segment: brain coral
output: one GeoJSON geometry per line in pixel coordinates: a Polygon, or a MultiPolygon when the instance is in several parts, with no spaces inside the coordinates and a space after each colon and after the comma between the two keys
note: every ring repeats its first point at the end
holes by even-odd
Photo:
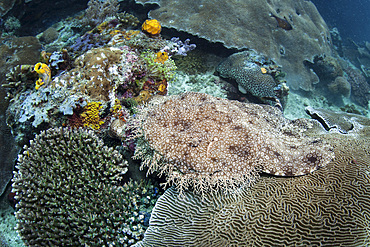
{"type": "Polygon", "coordinates": [[[325,54],[331,55],[331,40],[328,27],[311,1],[298,0],[286,0],[282,1],[272,0],[250,0],[226,2],[222,0],[205,0],[197,4],[192,0],[181,0],[177,1],[165,0],[135,0],[140,4],[155,3],[161,7],[149,12],[149,17],[159,20],[163,27],[172,28],[195,35],[213,42],[221,42],[228,48],[250,48],[262,53],[275,60],[287,74],[286,78],[289,86],[294,89],[313,90],[313,84],[319,81],[318,76],[302,63],[306,60],[311,61],[315,55],[325,54]],[[294,29],[288,31],[278,27],[275,18],[270,17],[270,13],[282,18],[286,18],[294,29]]]}
{"type": "Polygon", "coordinates": [[[252,188],[244,189],[238,197],[221,194],[211,194],[203,198],[190,192],[186,192],[183,197],[178,197],[178,192],[173,188],[168,189],[158,201],[152,213],[149,227],[142,242],[136,245],[141,247],[148,246],[154,247],[159,246],[211,246],[215,247],[230,246],[359,246],[366,246],[370,245],[369,234],[370,201],[370,166],[369,133],[370,125],[363,125],[348,134],[330,133],[312,133],[316,135],[320,135],[334,146],[335,158],[326,166],[306,176],[290,177],[262,176],[252,188]]]}
{"type": "Polygon", "coordinates": [[[63,128],[57,128],[41,132],[30,144],[18,158],[17,170],[13,179],[13,190],[16,194],[15,198],[18,202],[16,206],[17,230],[27,246],[100,246],[114,242],[124,244],[129,220],[124,220],[130,218],[125,210],[129,198],[125,198],[125,188],[118,186],[128,168],[128,163],[117,151],[103,145],[102,141],[91,131],[81,130],[71,130],[63,128]]]}
{"type": "Polygon", "coordinates": [[[248,61],[250,53],[249,51],[244,51],[246,52],[235,53],[219,64],[216,70],[220,75],[222,77],[231,79],[235,80],[239,87],[239,90],[243,93],[248,92],[255,96],[262,98],[262,97],[277,98],[277,94],[274,90],[278,84],[270,74],[265,74],[261,71],[261,67],[255,63],[248,61]]]}
{"type": "Polygon", "coordinates": [[[327,164],[331,159],[333,154],[329,147],[319,138],[313,138],[306,136],[303,132],[310,128],[310,122],[302,120],[292,121],[285,119],[277,108],[254,104],[248,104],[217,98],[203,93],[186,93],[178,96],[164,97],[154,102],[148,107],[139,112],[135,125],[140,127],[137,135],[143,137],[139,143],[135,155],[143,160],[143,166],[148,166],[150,171],[158,171],[166,174],[169,183],[175,182],[179,188],[187,188],[192,185],[201,192],[215,185],[228,189],[254,179],[258,171],[281,176],[293,176],[307,174],[327,164]]]}

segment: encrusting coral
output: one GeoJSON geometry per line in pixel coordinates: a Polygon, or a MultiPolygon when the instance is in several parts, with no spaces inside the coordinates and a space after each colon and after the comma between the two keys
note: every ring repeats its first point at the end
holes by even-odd
{"type": "Polygon", "coordinates": [[[157,100],[153,99],[148,107],[141,110],[136,114],[136,118],[132,120],[131,125],[137,128],[135,134],[139,138],[134,157],[143,159],[142,167],[149,167],[149,172],[157,171],[165,175],[169,184],[174,183],[181,191],[193,186],[195,190],[202,193],[212,188],[234,189],[246,182],[251,182],[255,179],[259,171],[280,176],[297,176],[307,174],[327,164],[332,159],[333,154],[329,146],[319,138],[310,138],[303,133],[313,124],[308,121],[302,120],[290,121],[284,118],[279,110],[273,107],[254,104],[245,104],[235,101],[230,101],[199,93],[186,93],[181,95],[161,98],[157,100]]]}
{"type": "Polygon", "coordinates": [[[159,194],[158,188],[147,182],[135,182],[123,183],[128,167],[128,163],[117,150],[108,147],[91,131],[79,129],[56,128],[41,132],[31,141],[29,147],[25,146],[23,154],[19,155],[13,182],[13,190],[17,201],[16,208],[17,230],[27,246],[128,246],[143,238],[150,212],[159,194]]]}
{"type": "Polygon", "coordinates": [[[105,122],[100,119],[99,112],[102,108],[101,102],[88,102],[86,106],[84,106],[84,110],[82,114],[81,115],[84,126],[87,127],[91,128],[95,130],[101,129],[100,128],[100,126],[105,122]]]}

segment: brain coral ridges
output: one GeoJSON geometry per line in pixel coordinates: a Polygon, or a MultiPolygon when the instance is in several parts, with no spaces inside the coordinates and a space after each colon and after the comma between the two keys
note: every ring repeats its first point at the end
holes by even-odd
{"type": "Polygon", "coordinates": [[[143,160],[142,167],[147,167],[149,173],[158,172],[165,175],[168,184],[175,184],[181,192],[191,187],[202,194],[210,190],[219,189],[227,191],[233,191],[247,181],[247,185],[258,178],[259,171],[279,176],[295,176],[304,175],[326,165],[333,157],[332,148],[321,139],[307,136],[303,133],[312,127],[312,120],[301,120],[291,121],[284,118],[280,110],[271,106],[253,104],[227,100],[200,93],[186,93],[181,95],[153,99],[149,106],[140,110],[134,119],[130,121],[138,141],[135,157],[143,160]]]}
{"type": "Polygon", "coordinates": [[[238,197],[231,196],[220,193],[214,193],[207,195],[203,198],[191,192],[184,192],[184,196],[179,200],[179,192],[173,187],[167,190],[157,203],[153,210],[150,225],[145,234],[144,240],[135,247],[185,246],[190,247],[206,246],[219,247],[228,246],[243,247],[272,246],[276,247],[299,246],[369,246],[370,182],[370,163],[369,136],[370,123],[369,119],[365,122],[360,119],[362,126],[353,133],[343,134],[332,132],[324,132],[317,129],[312,129],[311,134],[320,135],[334,147],[335,158],[323,168],[308,175],[290,178],[265,176],[261,176],[252,188],[242,190],[238,197]]]}

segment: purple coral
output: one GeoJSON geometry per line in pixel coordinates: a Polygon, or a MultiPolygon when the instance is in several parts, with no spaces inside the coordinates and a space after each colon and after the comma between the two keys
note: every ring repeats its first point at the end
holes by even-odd
{"type": "Polygon", "coordinates": [[[190,39],[186,39],[183,43],[178,37],[173,37],[172,39],[171,37],[171,42],[173,42],[175,47],[174,50],[172,50],[176,55],[187,56],[187,52],[188,52],[195,49],[196,47],[196,45],[194,44],[190,44],[190,39]]]}
{"type": "Polygon", "coordinates": [[[76,39],[74,44],[71,46],[69,47],[76,53],[83,53],[93,48],[97,48],[103,46],[103,42],[99,40],[99,36],[101,35],[87,32],[82,36],[76,39]]]}

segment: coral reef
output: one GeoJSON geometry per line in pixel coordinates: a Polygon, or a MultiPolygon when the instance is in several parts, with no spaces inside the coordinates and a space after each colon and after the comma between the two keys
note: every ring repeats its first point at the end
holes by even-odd
{"type": "Polygon", "coordinates": [[[134,50],[127,46],[121,46],[118,48],[114,47],[110,47],[91,49],[76,59],[75,63],[76,67],[56,78],[52,82],[54,87],[59,87],[68,88],[70,92],[81,92],[87,95],[96,101],[109,101],[113,107],[116,99],[132,98],[138,95],[141,90],[148,90],[150,94],[163,93],[167,86],[167,82],[171,81],[174,76],[176,68],[174,61],[170,58],[166,52],[159,52],[167,56],[158,58],[157,54],[151,51],[139,52],[134,50]]]}
{"type": "Polygon", "coordinates": [[[174,95],[181,94],[187,92],[196,92],[205,93],[217,97],[223,98],[227,98],[227,93],[225,89],[221,83],[219,77],[209,73],[207,74],[192,75],[188,75],[182,72],[178,71],[175,77],[172,82],[168,86],[168,95],[174,95]]]}
{"type": "Polygon", "coordinates": [[[169,188],[158,201],[152,213],[150,224],[143,241],[135,245],[136,247],[183,246],[282,246],[364,246],[369,245],[368,230],[368,216],[370,212],[370,198],[368,194],[370,187],[370,155],[368,146],[370,125],[368,119],[366,125],[357,126],[352,134],[327,133],[321,128],[313,128],[312,134],[323,138],[334,146],[335,158],[326,166],[308,175],[292,178],[269,176],[262,176],[252,188],[242,188],[238,196],[216,193],[208,195],[204,198],[191,192],[185,192],[183,196],[179,198],[179,192],[174,188],[169,188]]]}
{"type": "MultiPolygon", "coordinates": [[[[1,195],[7,185],[12,175],[11,173],[14,166],[14,160],[18,151],[16,144],[9,129],[6,125],[6,112],[8,105],[8,100],[12,98],[17,91],[24,86],[26,78],[22,76],[19,77],[17,72],[13,73],[14,79],[11,83],[6,79],[8,74],[11,69],[21,64],[35,64],[37,61],[37,55],[41,46],[35,37],[7,37],[6,39],[0,38],[1,42],[0,47],[0,79],[2,77],[0,91],[0,175],[0,189],[1,195]]],[[[12,1],[0,1],[0,15],[1,15],[7,12],[14,2],[12,1]]],[[[34,84],[34,78],[28,81],[30,86],[34,84]]],[[[25,69],[29,72],[33,70],[29,68],[25,69]]]]}
{"type": "Polygon", "coordinates": [[[107,17],[112,17],[116,15],[119,9],[119,4],[117,0],[90,0],[88,3],[88,7],[85,12],[85,14],[81,22],[82,23],[86,25],[90,25],[92,28],[103,22],[107,17]]]}
{"type": "Polygon", "coordinates": [[[181,192],[193,186],[195,190],[203,193],[210,189],[221,188],[227,191],[232,190],[246,182],[249,183],[256,179],[258,171],[281,176],[297,176],[307,174],[327,164],[331,159],[333,155],[328,145],[320,139],[310,138],[302,132],[309,130],[311,123],[304,120],[290,121],[284,118],[279,110],[273,107],[254,104],[245,104],[235,101],[230,101],[199,93],[186,93],[181,95],[161,98],[151,101],[151,105],[138,112],[130,125],[138,128],[134,130],[139,138],[134,157],[143,159],[142,166],[149,168],[149,172],[157,171],[161,174],[165,174],[168,184],[174,183],[181,192]]]}
{"type": "Polygon", "coordinates": [[[152,184],[145,182],[140,183],[134,182],[121,184],[128,169],[128,163],[117,150],[104,146],[102,141],[91,131],[81,130],[71,130],[64,128],[56,128],[41,132],[30,144],[18,158],[17,170],[13,180],[13,190],[16,194],[15,198],[18,202],[16,206],[17,230],[27,246],[39,246],[43,245],[54,246],[74,246],[87,245],[92,246],[115,245],[124,246],[131,245],[142,238],[150,216],[150,212],[159,191],[152,184]]]}
{"type": "MultiPolygon", "coordinates": [[[[41,59],[36,68],[42,78],[37,81],[37,93],[30,82],[36,81],[37,73],[30,68],[34,66],[24,65],[16,67],[7,74],[7,81],[3,87],[7,89],[7,99],[13,99],[8,110],[8,123],[17,135],[17,143],[24,145],[26,140],[43,129],[59,126],[69,126],[73,128],[83,127],[92,128],[103,133],[109,126],[113,119],[122,117],[120,112],[109,112],[110,108],[114,106],[117,100],[130,107],[126,99],[140,104],[145,102],[153,95],[157,94],[166,95],[168,84],[174,76],[176,67],[171,55],[162,49],[166,47],[172,47],[173,42],[159,38],[151,38],[138,30],[129,30],[123,29],[117,18],[100,24],[90,32],[86,33],[69,48],[51,52],[45,50],[38,54],[29,53],[41,59]],[[88,102],[101,102],[102,107],[108,111],[97,118],[86,117],[83,109],[88,102]],[[101,49],[93,47],[105,45],[101,49]],[[128,43],[132,48],[123,44],[128,43]]],[[[55,48],[62,39],[55,42],[55,48]]],[[[62,31],[60,37],[65,36],[62,31]]]]}
{"type": "Polygon", "coordinates": [[[75,40],[75,42],[70,48],[74,53],[80,55],[93,48],[97,48],[103,46],[104,43],[103,42],[99,34],[90,32],[88,32],[83,35],[75,40]]]}
{"type": "Polygon", "coordinates": [[[185,56],[176,56],[175,55],[174,60],[179,71],[181,71],[191,75],[203,74],[208,71],[214,70],[214,68],[209,66],[208,67],[206,54],[196,51],[192,51],[194,52],[188,53],[190,54],[184,53],[185,56]]]}
{"type": "Polygon", "coordinates": [[[49,27],[43,32],[39,35],[38,35],[40,42],[44,43],[42,44],[47,44],[51,43],[57,39],[59,34],[57,29],[54,27],[49,27]]]}
{"type": "Polygon", "coordinates": [[[110,46],[119,47],[124,46],[128,46],[133,49],[140,51],[149,51],[147,50],[155,51],[159,51],[169,46],[173,47],[173,43],[167,40],[159,38],[152,38],[144,33],[137,30],[124,30],[118,32],[114,31],[114,35],[111,40],[108,44],[110,46]]]}
{"type": "Polygon", "coordinates": [[[38,91],[30,91],[28,90],[19,94],[13,99],[13,103],[9,105],[9,107],[7,110],[7,124],[15,130],[17,125],[21,123],[27,124],[32,124],[33,127],[37,127],[44,122],[48,123],[50,115],[54,110],[63,105],[63,101],[71,95],[68,92],[58,89],[59,90],[41,87],[38,91]]]}
{"type": "Polygon", "coordinates": [[[7,93],[5,98],[10,101],[16,95],[29,88],[32,88],[37,77],[33,65],[17,65],[9,70],[9,71],[6,75],[6,82],[1,85],[2,87],[6,89],[6,93],[7,93]]]}
{"type": "Polygon", "coordinates": [[[335,78],[336,79],[327,85],[327,86],[330,92],[335,95],[342,95],[346,97],[349,97],[351,93],[351,86],[347,79],[346,78],[342,76],[339,76],[335,78]]]}
{"type": "Polygon", "coordinates": [[[133,15],[126,12],[117,13],[116,16],[117,18],[123,26],[123,27],[127,29],[128,28],[132,28],[136,27],[139,23],[139,19],[133,15]]]}
{"type": "Polygon", "coordinates": [[[183,43],[178,37],[173,37],[172,39],[171,37],[171,42],[173,42],[175,47],[174,51],[176,55],[187,56],[187,53],[190,51],[194,50],[196,47],[196,45],[194,44],[190,44],[190,39],[186,39],[183,43]]]}
{"type": "Polygon", "coordinates": [[[361,73],[359,70],[348,66],[345,70],[346,73],[348,78],[347,79],[351,86],[351,98],[354,102],[363,107],[367,108],[370,100],[370,86],[366,79],[361,73]]]}
{"type": "Polygon", "coordinates": [[[6,32],[7,32],[6,35],[9,35],[14,34],[15,31],[21,27],[21,23],[20,22],[16,17],[12,16],[9,16],[5,21],[3,25],[6,32]]]}
{"type": "MultiPolygon", "coordinates": [[[[167,82],[171,81],[175,74],[175,72],[177,68],[174,61],[172,59],[168,59],[168,55],[166,52],[167,56],[167,59],[161,59],[163,60],[158,59],[158,57],[157,53],[151,52],[143,52],[140,56],[140,58],[146,66],[145,71],[145,80],[154,79],[158,81],[166,80],[167,82]]],[[[164,52],[159,52],[160,56],[164,52]]]]}
{"type": "Polygon", "coordinates": [[[277,79],[281,73],[276,65],[270,60],[260,55],[250,51],[245,51],[233,54],[219,64],[216,69],[221,77],[230,79],[236,81],[239,91],[245,94],[248,93],[260,98],[268,98],[277,99],[287,95],[287,91],[282,94],[279,93],[280,89],[279,85],[280,83],[277,79]]]}
{"type": "MultiPolygon", "coordinates": [[[[72,67],[72,60],[67,50],[65,49],[61,49],[61,51],[51,53],[50,56],[47,56],[46,54],[45,58],[48,60],[46,62],[48,63],[52,70],[53,73],[53,71],[57,72],[54,74],[58,74],[58,72],[62,71],[66,71],[71,69],[72,67]]],[[[42,58],[44,53],[45,54],[45,52],[41,52],[41,53],[42,58]]]]}
{"type": "Polygon", "coordinates": [[[331,56],[326,55],[328,56],[315,56],[312,62],[312,63],[307,61],[306,64],[309,67],[313,69],[320,79],[320,81],[324,81],[324,83],[326,83],[335,80],[335,78],[339,76],[343,76],[343,71],[337,59],[331,56]]]}
{"type": "Polygon", "coordinates": [[[354,130],[358,129],[361,124],[366,126],[370,125],[370,120],[363,116],[356,114],[337,112],[325,109],[314,109],[311,107],[306,107],[306,113],[310,115],[314,119],[318,120],[327,131],[334,132],[338,132],[342,134],[347,134],[350,132],[354,132],[354,130]]]}
{"type": "Polygon", "coordinates": [[[127,47],[117,48],[108,47],[106,48],[98,48],[90,50],[75,60],[76,67],[68,72],[55,79],[53,82],[56,86],[69,87],[72,92],[80,91],[88,95],[93,99],[97,101],[101,100],[114,102],[116,96],[117,90],[119,86],[126,88],[128,83],[133,83],[136,69],[139,73],[141,70],[137,62],[138,58],[137,54],[127,47]]]}
{"type": "Polygon", "coordinates": [[[100,119],[99,112],[102,108],[101,102],[87,102],[86,106],[84,106],[83,111],[81,114],[82,120],[84,127],[88,127],[92,129],[96,130],[100,129],[100,126],[105,122],[100,119]]]}
{"type": "Polygon", "coordinates": [[[328,27],[311,1],[297,0],[271,1],[267,0],[257,1],[251,0],[234,2],[227,5],[221,0],[212,0],[202,1],[201,5],[195,4],[190,0],[173,1],[169,0],[136,0],[137,3],[157,3],[160,7],[149,12],[149,17],[159,20],[163,27],[172,28],[198,36],[212,42],[221,42],[225,47],[241,49],[248,48],[264,54],[274,60],[287,74],[288,85],[294,89],[313,90],[313,85],[319,81],[317,76],[308,68],[304,65],[304,61],[312,61],[314,56],[322,54],[331,55],[331,39],[328,27]],[[285,30],[276,26],[276,20],[270,17],[271,13],[282,19],[286,18],[294,30],[285,30]]]}
{"type": "MultiPolygon", "coordinates": [[[[5,76],[9,71],[12,68],[18,65],[23,65],[36,64],[38,61],[38,55],[41,49],[41,45],[38,40],[34,37],[28,36],[23,37],[9,37],[5,39],[1,39],[0,52],[1,56],[0,63],[0,77],[5,79],[5,76]]],[[[0,101],[0,113],[4,113],[6,109],[7,104],[0,101]]],[[[0,88],[0,96],[5,95],[6,91],[2,88],[0,88]]],[[[1,96],[0,99],[4,99],[1,96]]]]}

